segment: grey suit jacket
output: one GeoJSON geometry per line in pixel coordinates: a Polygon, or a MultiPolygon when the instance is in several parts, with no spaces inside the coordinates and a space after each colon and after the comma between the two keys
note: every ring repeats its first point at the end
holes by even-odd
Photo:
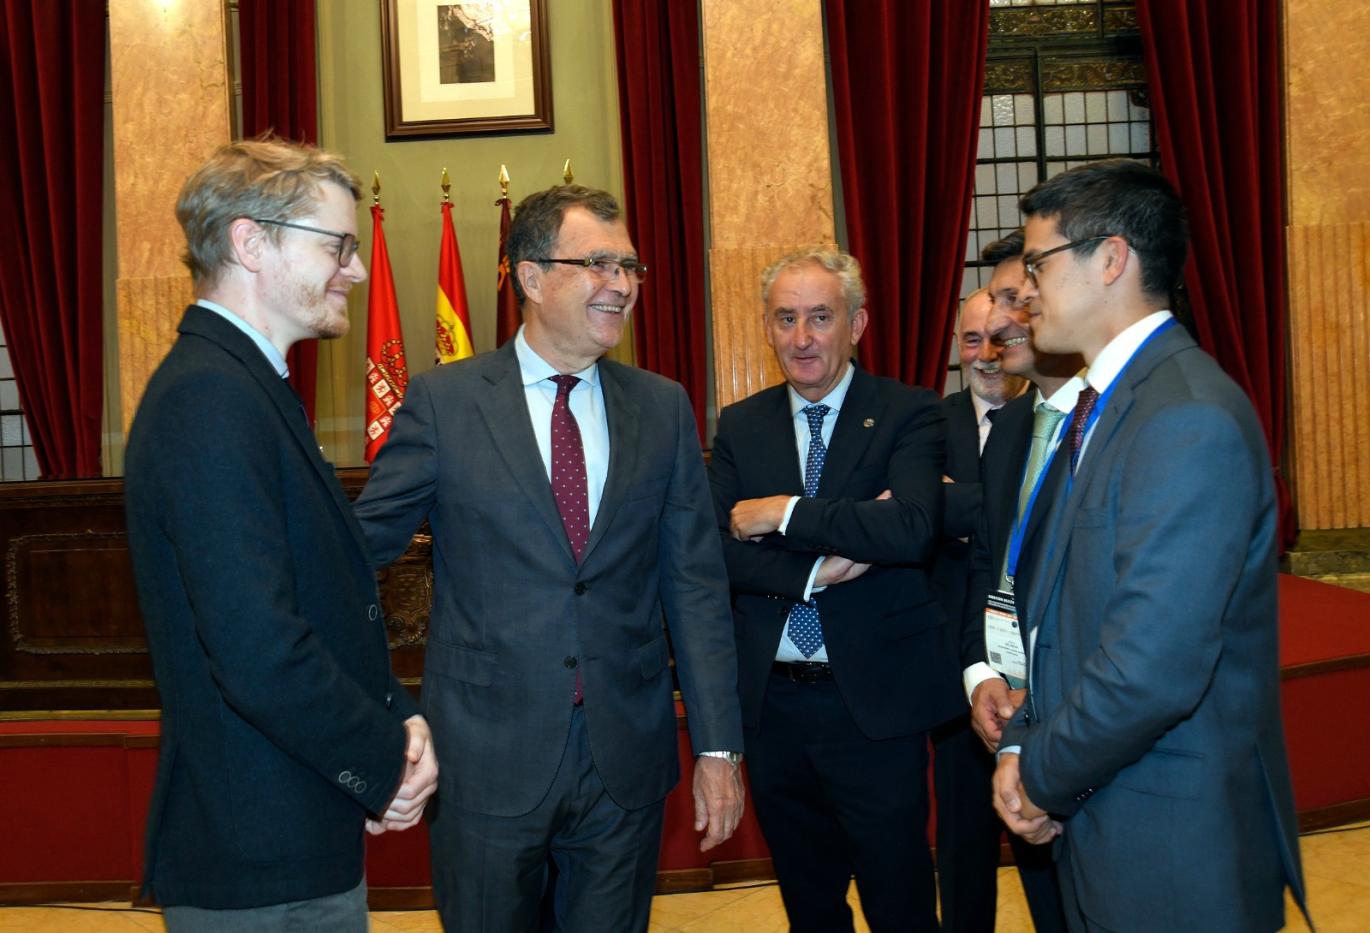
{"type": "Polygon", "coordinates": [[[603,359],[599,363],[610,438],[610,461],[602,499],[579,568],[573,558],[535,440],[513,342],[497,351],[438,368],[413,379],[356,510],[378,566],[401,554],[424,518],[432,527],[435,588],[426,656],[423,701],[440,759],[443,797],[466,809],[508,817],[528,812],[542,799],[554,776],[568,735],[575,668],[583,672],[584,704],[593,759],[608,792],[621,807],[637,808],[664,798],[678,777],[675,710],[663,611],[667,620],[694,750],[741,750],[742,740],[726,576],[693,416],[681,386],[659,376],[603,359]]]}
{"type": "Polygon", "coordinates": [[[1064,820],[1063,844],[1081,911],[1101,928],[1137,930],[1272,930],[1282,926],[1284,884],[1303,897],[1293,803],[1281,723],[1277,644],[1275,498],[1268,455],[1257,418],[1244,394],[1180,328],[1172,328],[1147,344],[1122,374],[1094,430],[1073,484],[1065,484],[1068,447],[1054,461],[1047,483],[1056,486],[1048,514],[1029,533],[1027,564],[1020,566],[1017,595],[1027,630],[1036,632],[1028,700],[1005,732],[1003,746],[1020,745],[1023,784],[1031,800],[1064,820]]]}

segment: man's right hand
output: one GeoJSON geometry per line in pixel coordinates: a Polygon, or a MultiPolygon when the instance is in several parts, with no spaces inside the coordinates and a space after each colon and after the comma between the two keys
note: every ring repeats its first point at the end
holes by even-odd
{"type": "Polygon", "coordinates": [[[405,763],[401,783],[380,820],[367,818],[365,830],[373,835],[388,831],[402,831],[418,824],[428,800],[437,789],[438,765],[430,731],[425,719],[419,714],[404,721],[406,736],[405,763]]]}
{"type": "Polygon", "coordinates": [[[996,751],[1002,734],[1002,730],[1024,700],[1026,689],[1010,689],[1007,682],[997,676],[983,681],[974,688],[971,699],[971,725],[992,754],[996,751]]]}

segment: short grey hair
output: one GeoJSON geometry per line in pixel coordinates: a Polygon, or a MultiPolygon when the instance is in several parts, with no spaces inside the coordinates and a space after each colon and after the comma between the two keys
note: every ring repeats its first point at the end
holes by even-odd
{"type": "Polygon", "coordinates": [[[768,305],[772,286],[780,274],[789,269],[806,264],[813,264],[835,275],[839,280],[849,316],[864,307],[866,295],[859,262],[855,257],[847,253],[818,247],[814,247],[789,254],[775,261],[764,270],[761,279],[761,294],[763,305],[768,305]]]}

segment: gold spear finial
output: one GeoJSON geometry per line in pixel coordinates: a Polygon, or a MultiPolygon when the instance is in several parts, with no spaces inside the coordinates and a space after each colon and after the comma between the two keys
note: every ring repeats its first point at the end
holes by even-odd
{"type": "Polygon", "coordinates": [[[568,157],[564,164],[563,171],[563,179],[565,184],[568,185],[572,184],[574,180],[574,174],[571,165],[571,161],[568,157]]]}
{"type": "Polygon", "coordinates": [[[501,164],[501,167],[498,178],[502,193],[502,197],[507,199],[510,182],[510,177],[505,164],[501,164]]]}
{"type": "Polygon", "coordinates": [[[442,172],[441,181],[441,187],[443,191],[443,202],[446,203],[450,202],[450,192],[451,186],[450,177],[446,168],[444,167],[442,172]]]}
{"type": "Polygon", "coordinates": [[[371,188],[373,195],[373,204],[379,206],[380,202],[381,182],[378,170],[373,170],[373,180],[371,188]]]}

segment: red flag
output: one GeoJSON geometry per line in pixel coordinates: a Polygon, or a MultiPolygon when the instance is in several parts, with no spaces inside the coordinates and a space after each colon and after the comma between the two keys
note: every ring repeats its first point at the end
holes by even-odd
{"type": "Polygon", "coordinates": [[[373,204],[373,240],[371,258],[371,282],[368,294],[368,317],[366,375],[366,443],[364,456],[367,463],[371,463],[387,439],[394,412],[402,403],[409,378],[392,272],[383,231],[383,208],[373,204]]]}
{"type": "Polygon", "coordinates": [[[472,356],[474,352],[471,333],[470,317],[460,257],[452,220],[450,202],[443,202],[442,207],[442,235],[439,261],[435,335],[436,347],[436,363],[441,364],[472,356]]]}
{"type": "Polygon", "coordinates": [[[501,209],[499,240],[499,258],[497,284],[497,326],[496,345],[501,346],[515,335],[521,323],[521,311],[512,278],[513,271],[510,267],[506,246],[510,224],[510,200],[506,195],[495,202],[501,209]]]}

